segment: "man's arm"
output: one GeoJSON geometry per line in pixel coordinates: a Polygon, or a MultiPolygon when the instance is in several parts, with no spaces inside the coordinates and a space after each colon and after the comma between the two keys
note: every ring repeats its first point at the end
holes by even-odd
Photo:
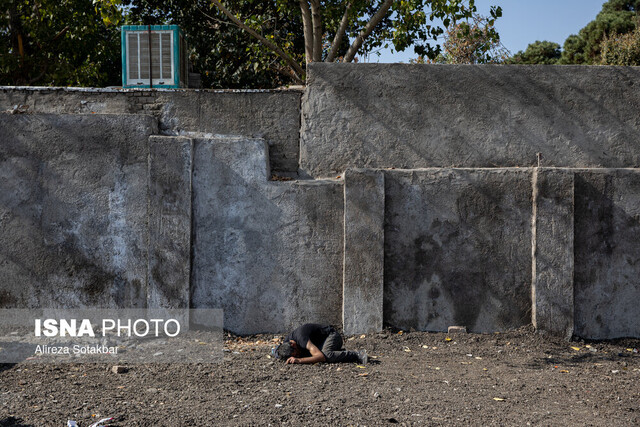
{"type": "Polygon", "coordinates": [[[326,358],[322,352],[309,340],[307,344],[306,349],[310,352],[311,356],[309,357],[299,358],[291,357],[287,360],[286,364],[293,364],[297,363],[304,364],[311,364],[321,362],[325,362],[326,358]]]}

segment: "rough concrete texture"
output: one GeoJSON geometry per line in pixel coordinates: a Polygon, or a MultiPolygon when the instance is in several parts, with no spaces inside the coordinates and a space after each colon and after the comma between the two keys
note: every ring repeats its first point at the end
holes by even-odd
{"type": "Polygon", "coordinates": [[[194,231],[191,306],[195,308],[220,308],[224,310],[224,327],[236,333],[283,332],[308,321],[341,325],[343,224],[343,189],[340,181],[304,181],[268,182],[267,146],[263,140],[242,138],[195,139],[193,183],[193,227],[194,231]]]}
{"type": "Polygon", "coordinates": [[[343,326],[345,334],[359,334],[382,330],[383,324],[384,269],[384,219],[385,199],[384,172],[379,170],[350,170],[346,171],[344,179],[344,263],[343,286],[343,326]]]}
{"type": "Polygon", "coordinates": [[[38,113],[76,114],[83,113],[122,114],[151,114],[158,118],[160,131],[165,134],[174,135],[193,132],[258,137],[263,138],[269,145],[271,167],[275,173],[289,175],[297,173],[298,165],[301,91],[295,90],[250,91],[160,90],[145,89],[123,90],[64,88],[43,88],[36,90],[21,88],[0,87],[0,111],[11,111],[15,105],[28,106],[27,111],[38,113]]]}
{"type": "Polygon", "coordinates": [[[191,138],[151,136],[149,142],[149,250],[147,306],[151,308],[189,308],[190,298],[191,245],[191,186],[193,149],[191,138]]]}
{"type": "Polygon", "coordinates": [[[160,125],[170,132],[196,131],[217,134],[246,136],[265,139],[269,146],[269,160],[274,173],[297,172],[298,166],[300,115],[300,92],[294,91],[262,92],[183,92],[159,92],[155,101],[162,105],[160,120],[160,125]]]}
{"type": "Polygon", "coordinates": [[[542,153],[542,165],[564,167],[640,167],[640,71],[638,67],[421,65],[393,64],[335,64],[313,63],[309,65],[308,87],[303,98],[300,157],[301,171],[312,176],[330,176],[350,168],[492,167],[537,166],[537,153],[542,153]]]}
{"type": "Polygon", "coordinates": [[[574,260],[574,170],[537,168],[533,171],[532,287],[532,322],[536,329],[571,339],[574,331],[574,286],[573,282],[574,260]]]}
{"type": "Polygon", "coordinates": [[[640,337],[640,319],[638,307],[640,294],[640,170],[599,170],[577,171],[575,175],[575,270],[574,274],[575,288],[575,334],[583,338],[640,337]]]}
{"type": "Polygon", "coordinates": [[[431,331],[446,331],[450,325],[466,326],[470,332],[493,332],[521,326],[531,323],[531,174],[529,170],[507,169],[466,170],[462,169],[429,169],[408,171],[385,171],[386,202],[385,214],[384,307],[385,322],[395,327],[431,331]]]}
{"type": "Polygon", "coordinates": [[[87,307],[143,307],[146,302],[147,240],[147,166],[149,136],[157,131],[155,119],[141,115],[13,115],[1,114],[0,119],[0,239],[0,307],[59,307],[64,308],[87,307]]]}

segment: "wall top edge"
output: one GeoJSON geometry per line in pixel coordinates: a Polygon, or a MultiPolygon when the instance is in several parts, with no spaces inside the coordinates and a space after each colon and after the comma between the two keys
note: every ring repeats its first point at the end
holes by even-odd
{"type": "Polygon", "coordinates": [[[301,87],[270,89],[192,89],[182,88],[178,89],[170,88],[132,88],[110,87],[103,88],[83,87],[60,87],[38,86],[0,86],[0,90],[7,91],[13,90],[18,91],[33,91],[54,92],[58,91],[69,92],[108,93],[155,92],[192,92],[215,93],[274,93],[289,92],[300,93],[305,90],[301,87]]]}
{"type": "Polygon", "coordinates": [[[384,68],[398,67],[431,68],[493,68],[534,68],[579,69],[621,69],[640,70],[640,66],[624,66],[602,65],[588,65],[570,64],[564,65],[550,64],[546,65],[538,64],[423,64],[401,63],[338,63],[316,62],[312,62],[306,65],[311,68],[327,67],[344,67],[342,68],[357,67],[384,68]]]}
{"type": "Polygon", "coordinates": [[[616,168],[608,167],[558,167],[546,166],[536,167],[533,166],[529,167],[440,167],[410,168],[406,169],[400,168],[348,168],[345,172],[381,171],[390,173],[397,172],[407,173],[408,172],[419,172],[423,171],[427,172],[448,170],[459,171],[476,171],[480,170],[487,171],[522,171],[526,172],[552,170],[577,171],[603,172],[612,171],[629,171],[640,172],[640,168],[628,167],[622,167],[616,168]]]}

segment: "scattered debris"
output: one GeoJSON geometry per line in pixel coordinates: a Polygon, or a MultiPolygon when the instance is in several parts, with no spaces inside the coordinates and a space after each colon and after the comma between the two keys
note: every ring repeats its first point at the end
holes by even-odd
{"type": "Polygon", "coordinates": [[[449,334],[460,333],[466,334],[467,332],[467,328],[464,326],[449,326],[448,328],[448,332],[449,334]]]}
{"type": "Polygon", "coordinates": [[[116,365],[111,368],[111,372],[115,374],[122,374],[127,372],[128,370],[128,368],[124,366],[120,365],[116,365]]]}
{"type": "Polygon", "coordinates": [[[92,424],[88,427],[104,427],[103,423],[105,423],[113,420],[114,418],[112,417],[108,417],[110,418],[104,418],[100,420],[95,423],[92,424]]]}
{"type": "Polygon", "coordinates": [[[23,114],[28,113],[29,107],[29,105],[17,104],[15,105],[8,111],[12,114],[23,114]]]}

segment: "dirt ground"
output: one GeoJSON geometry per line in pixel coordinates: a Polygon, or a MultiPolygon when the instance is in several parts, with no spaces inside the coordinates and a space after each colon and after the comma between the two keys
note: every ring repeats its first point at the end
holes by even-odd
{"type": "Polygon", "coordinates": [[[275,336],[234,337],[227,334],[223,362],[197,365],[185,364],[131,365],[126,373],[111,373],[110,366],[91,364],[41,365],[4,365],[0,373],[0,426],[64,426],[69,418],[85,427],[101,418],[115,416],[112,426],[314,425],[381,425],[398,423],[405,425],[531,425],[640,426],[640,340],[619,340],[611,342],[568,342],[539,335],[526,328],[521,330],[496,334],[455,334],[390,331],[364,336],[349,337],[344,343],[348,349],[366,349],[372,357],[369,365],[346,364],[286,365],[267,356],[275,336]]]}

